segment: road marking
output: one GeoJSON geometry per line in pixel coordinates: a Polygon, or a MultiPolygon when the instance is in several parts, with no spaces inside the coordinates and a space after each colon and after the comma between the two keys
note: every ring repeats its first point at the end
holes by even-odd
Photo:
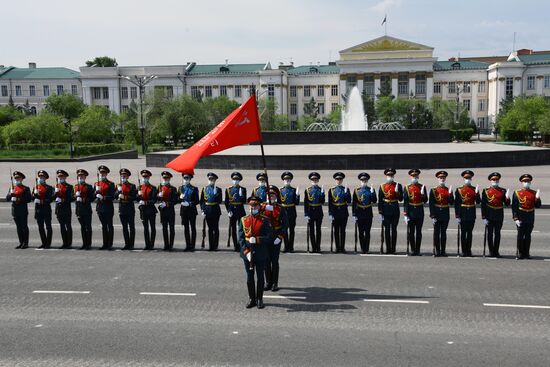
{"type": "Polygon", "coordinates": [[[411,300],[391,299],[364,299],[365,302],[372,302],[391,303],[395,303],[414,304],[427,304],[431,303],[429,301],[415,300],[411,300]]]}
{"type": "Polygon", "coordinates": [[[367,254],[359,254],[360,256],[369,257],[408,257],[408,255],[404,254],[367,254]]]}
{"type": "Polygon", "coordinates": [[[179,293],[159,292],[141,292],[138,294],[143,295],[162,296],[196,296],[196,293],[179,293]]]}
{"type": "Polygon", "coordinates": [[[90,294],[90,291],[65,291],[47,290],[36,290],[31,293],[40,294],[90,294]]]}
{"type": "Polygon", "coordinates": [[[484,306],[489,307],[500,307],[519,308],[523,308],[542,309],[550,309],[550,306],[535,305],[531,305],[511,304],[505,304],[487,303],[483,303],[484,306]]]}
{"type": "Polygon", "coordinates": [[[319,253],[300,253],[296,252],[293,254],[303,256],[320,256],[323,254],[319,253]]]}
{"type": "Polygon", "coordinates": [[[274,295],[265,295],[262,297],[272,299],[295,299],[304,300],[307,298],[304,296],[292,296],[274,295]]]}
{"type": "Polygon", "coordinates": [[[35,325],[35,328],[40,328],[44,325],[43,324],[42,324],[35,325]]]}

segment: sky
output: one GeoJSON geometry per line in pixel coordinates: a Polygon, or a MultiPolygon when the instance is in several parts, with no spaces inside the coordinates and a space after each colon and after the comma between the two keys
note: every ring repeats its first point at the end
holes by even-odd
{"type": "Polygon", "coordinates": [[[205,64],[224,63],[227,58],[230,63],[256,63],[271,62],[272,66],[293,61],[295,65],[321,64],[337,60],[339,51],[384,35],[384,28],[381,23],[387,13],[387,35],[434,47],[434,55],[442,61],[454,56],[473,56],[508,55],[513,47],[513,38],[516,31],[516,49],[550,50],[550,0],[476,0],[279,0],[275,1],[247,0],[216,1],[160,0],[96,0],[92,1],[70,0],[0,0],[2,36],[0,47],[0,65],[26,67],[30,61],[43,67],[62,66],[77,70],[88,60],[98,56],[115,57],[120,65],[180,65],[190,62],[205,64]]]}

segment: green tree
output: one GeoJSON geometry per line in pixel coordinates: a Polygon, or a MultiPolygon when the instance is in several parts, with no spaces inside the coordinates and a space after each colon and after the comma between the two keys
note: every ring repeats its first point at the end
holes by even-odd
{"type": "Polygon", "coordinates": [[[542,96],[535,96],[531,97],[518,97],[513,100],[513,105],[509,107],[508,111],[498,119],[498,126],[501,131],[508,130],[516,130],[524,133],[528,136],[531,136],[534,131],[538,130],[545,134],[550,133],[550,106],[542,96]]]}
{"type": "Polygon", "coordinates": [[[118,66],[118,64],[115,58],[112,58],[107,56],[104,56],[100,57],[96,57],[93,59],[85,62],[88,67],[93,67],[91,66],[98,67],[113,67],[118,66]]]}
{"type": "Polygon", "coordinates": [[[269,131],[274,130],[275,124],[275,119],[277,108],[277,101],[273,98],[267,98],[267,97],[259,100],[258,106],[259,110],[259,114],[261,126],[263,131],[269,131]]]}
{"type": "Polygon", "coordinates": [[[112,143],[114,140],[114,132],[118,124],[118,116],[112,112],[107,108],[103,106],[90,106],[78,117],[72,123],[76,130],[75,137],[75,142],[94,143],[112,143]]]}
{"type": "Polygon", "coordinates": [[[28,117],[14,121],[2,129],[3,138],[7,145],[27,143],[30,144],[44,144],[68,142],[68,133],[62,122],[60,117],[47,113],[41,113],[40,115],[28,117]]]}
{"type": "Polygon", "coordinates": [[[278,114],[274,116],[274,123],[273,130],[278,131],[289,131],[290,129],[290,123],[287,115],[282,115],[278,114]]]}
{"type": "Polygon", "coordinates": [[[209,123],[212,127],[218,124],[224,119],[234,110],[239,107],[239,103],[235,101],[231,100],[225,96],[221,96],[214,98],[208,98],[203,101],[203,106],[206,112],[209,123]]]}
{"type": "Polygon", "coordinates": [[[392,89],[391,80],[389,79],[385,79],[387,80],[382,81],[379,89],[379,93],[377,96],[378,100],[382,97],[388,97],[392,99],[396,98],[392,95],[392,89]]]}
{"type": "Polygon", "coordinates": [[[63,117],[69,120],[73,120],[78,117],[86,109],[86,105],[83,102],[80,97],[71,94],[65,93],[60,95],[54,94],[50,95],[45,101],[46,107],[46,111],[63,117]]]}
{"type": "Polygon", "coordinates": [[[175,148],[181,140],[185,141],[187,137],[191,137],[194,141],[198,140],[207,133],[210,127],[207,114],[204,108],[203,104],[187,96],[181,96],[165,106],[164,112],[161,119],[159,127],[164,136],[170,139],[175,148]]]}
{"type": "Polygon", "coordinates": [[[394,113],[393,98],[389,96],[382,96],[377,99],[375,106],[376,110],[377,121],[384,123],[394,122],[394,113]]]}
{"type": "Polygon", "coordinates": [[[313,97],[311,97],[311,98],[308,102],[304,104],[304,114],[308,116],[312,117],[315,119],[317,118],[319,111],[318,105],[317,104],[313,97]]]}
{"type": "Polygon", "coordinates": [[[377,120],[375,104],[374,98],[368,95],[363,90],[362,96],[363,106],[365,114],[366,115],[369,122],[371,121],[375,121],[377,120]]]}
{"type": "Polygon", "coordinates": [[[19,120],[24,118],[24,114],[20,111],[18,111],[15,107],[11,106],[0,106],[0,126],[4,126],[12,122],[13,121],[19,120]]]}

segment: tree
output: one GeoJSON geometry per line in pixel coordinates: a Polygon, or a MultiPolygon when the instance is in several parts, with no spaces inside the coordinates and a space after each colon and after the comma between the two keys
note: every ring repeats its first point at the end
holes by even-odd
{"type": "Polygon", "coordinates": [[[90,106],[80,116],[73,121],[72,125],[76,128],[75,139],[76,142],[96,143],[112,143],[114,139],[114,131],[118,122],[118,117],[106,107],[102,106],[90,106]]]}
{"type": "Polygon", "coordinates": [[[375,104],[374,98],[368,95],[363,90],[362,96],[363,106],[365,114],[366,115],[369,122],[373,120],[373,122],[377,120],[375,104]]]}
{"type": "Polygon", "coordinates": [[[385,79],[385,80],[381,82],[381,87],[380,85],[379,92],[380,92],[377,96],[378,99],[382,97],[388,97],[392,99],[394,99],[395,98],[392,93],[391,79],[385,79]]]}
{"type": "Polygon", "coordinates": [[[13,144],[20,144],[24,143],[33,144],[47,144],[64,142],[68,142],[68,134],[59,116],[53,115],[46,112],[36,116],[24,118],[14,121],[2,129],[3,138],[8,145],[13,144]]]}
{"type": "Polygon", "coordinates": [[[274,130],[275,123],[275,119],[277,107],[277,101],[273,98],[263,98],[259,100],[259,114],[262,130],[267,131],[274,130]]]}
{"type": "Polygon", "coordinates": [[[218,124],[224,119],[234,110],[239,107],[239,103],[235,101],[231,100],[225,96],[221,96],[216,98],[208,98],[203,101],[203,106],[206,112],[208,119],[209,123],[212,127],[218,124]]]}
{"type": "Polygon", "coordinates": [[[508,111],[500,116],[498,120],[498,126],[501,131],[510,130],[515,130],[523,133],[529,137],[535,130],[539,130],[544,134],[550,133],[550,106],[542,96],[535,96],[531,97],[518,97],[513,100],[513,104],[508,107],[508,111]]]}
{"type": "Polygon", "coordinates": [[[201,138],[207,133],[210,126],[208,122],[208,117],[203,105],[195,100],[187,96],[182,96],[166,105],[161,121],[161,125],[159,126],[166,136],[172,141],[172,144],[175,148],[181,140],[185,141],[185,138],[190,137],[195,141],[201,138]]]}
{"type": "Polygon", "coordinates": [[[313,97],[311,97],[310,101],[304,104],[304,114],[308,116],[312,117],[315,119],[317,118],[319,111],[318,105],[317,104],[313,97]]]}
{"type": "Polygon", "coordinates": [[[0,106],[0,126],[4,126],[12,122],[13,121],[19,120],[24,118],[24,114],[20,111],[18,111],[15,107],[11,106],[0,106]]]}
{"type": "Polygon", "coordinates": [[[46,106],[46,110],[51,113],[56,115],[61,116],[69,120],[73,120],[80,116],[80,115],[86,108],[86,106],[81,99],[77,96],[65,93],[60,95],[54,94],[48,97],[45,101],[46,106]]]}
{"type": "Polygon", "coordinates": [[[15,106],[14,103],[13,99],[11,94],[10,94],[8,102],[8,106],[13,107],[15,106]]]}
{"type": "Polygon", "coordinates": [[[278,114],[274,116],[274,123],[273,130],[278,131],[289,131],[290,129],[290,123],[287,115],[280,115],[278,114]]]}
{"type": "Polygon", "coordinates": [[[112,58],[107,56],[103,56],[101,57],[96,57],[92,60],[90,60],[86,61],[86,65],[89,67],[114,67],[118,66],[118,64],[115,58],[112,58]]]}
{"type": "Polygon", "coordinates": [[[392,97],[386,96],[382,96],[377,99],[375,107],[376,107],[376,111],[377,121],[384,123],[394,122],[394,112],[393,108],[392,97]]]}

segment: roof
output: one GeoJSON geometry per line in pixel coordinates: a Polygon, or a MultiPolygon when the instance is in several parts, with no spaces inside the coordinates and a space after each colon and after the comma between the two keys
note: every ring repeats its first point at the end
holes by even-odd
{"type": "Polygon", "coordinates": [[[0,70],[0,79],[72,79],[80,77],[80,73],[70,69],[61,67],[41,68],[23,68],[9,67],[7,71],[1,72],[0,70]]]}
{"type": "Polygon", "coordinates": [[[194,65],[188,72],[188,74],[233,74],[252,73],[256,73],[265,70],[271,69],[270,63],[264,63],[262,64],[222,64],[200,65],[194,65]]]}
{"type": "Polygon", "coordinates": [[[434,71],[460,70],[485,70],[489,67],[489,63],[474,61],[438,61],[434,63],[434,71]]]}
{"type": "Polygon", "coordinates": [[[299,66],[291,68],[287,70],[288,75],[294,75],[315,74],[338,74],[340,70],[338,66],[334,65],[305,65],[303,66],[299,66]]]}
{"type": "Polygon", "coordinates": [[[544,64],[550,64],[550,54],[548,53],[535,53],[533,54],[521,55],[517,55],[520,60],[520,61],[527,65],[544,64]]]}
{"type": "Polygon", "coordinates": [[[399,51],[420,50],[433,50],[433,48],[425,45],[389,36],[385,35],[363,43],[345,49],[340,51],[340,53],[355,52],[399,51]]]}

